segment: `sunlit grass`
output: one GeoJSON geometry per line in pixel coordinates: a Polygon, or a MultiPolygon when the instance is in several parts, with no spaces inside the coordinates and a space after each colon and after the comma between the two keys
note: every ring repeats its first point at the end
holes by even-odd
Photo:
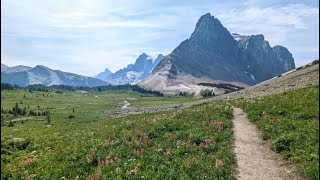
{"type": "Polygon", "coordinates": [[[272,149],[277,152],[281,153],[284,157],[289,159],[298,164],[302,172],[310,179],[319,179],[318,170],[319,172],[319,86],[315,86],[292,91],[277,95],[266,97],[247,100],[241,100],[235,101],[235,105],[242,107],[248,115],[248,116],[262,131],[263,139],[270,139],[272,142],[272,149]]]}

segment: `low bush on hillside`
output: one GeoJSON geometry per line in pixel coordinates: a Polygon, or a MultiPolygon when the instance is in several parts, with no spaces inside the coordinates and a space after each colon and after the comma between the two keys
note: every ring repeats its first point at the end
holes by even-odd
{"type": "Polygon", "coordinates": [[[319,60],[314,60],[312,63],[312,65],[319,64],[319,60]]]}
{"type": "Polygon", "coordinates": [[[256,99],[242,100],[238,100],[233,103],[237,106],[240,106],[247,112],[248,116],[262,131],[262,135],[264,139],[270,139],[272,142],[272,148],[275,152],[279,152],[286,158],[298,164],[301,170],[308,179],[319,179],[319,97],[319,86],[305,88],[283,93],[284,94],[275,95],[256,99]]]}
{"type": "Polygon", "coordinates": [[[244,89],[244,87],[237,86],[232,84],[220,83],[198,83],[197,85],[212,87],[221,88],[226,90],[226,94],[232,92],[238,91],[244,89]]]}
{"type": "Polygon", "coordinates": [[[215,96],[214,92],[212,91],[214,90],[204,89],[200,91],[200,95],[203,97],[210,97],[215,96]]]}

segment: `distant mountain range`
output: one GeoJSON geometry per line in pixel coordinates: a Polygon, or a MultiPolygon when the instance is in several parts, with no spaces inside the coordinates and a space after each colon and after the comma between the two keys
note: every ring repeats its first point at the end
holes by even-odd
{"type": "Polygon", "coordinates": [[[90,86],[88,87],[108,85],[107,83],[101,80],[92,77],[88,77],[72,73],[64,72],[57,70],[53,70],[45,66],[39,65],[35,67],[21,66],[9,67],[1,63],[1,82],[6,83],[15,84],[23,87],[28,85],[37,84],[42,84],[47,86],[54,85],[59,85],[82,86],[90,86]]]}
{"type": "Polygon", "coordinates": [[[148,77],[151,73],[152,71],[164,57],[162,54],[159,54],[154,57],[150,57],[152,56],[142,53],[136,60],[134,64],[130,64],[126,67],[117,71],[117,72],[113,73],[109,70],[107,69],[103,72],[102,72],[95,76],[97,78],[107,82],[108,83],[113,85],[134,84],[138,83],[139,81],[143,80],[148,77]]]}
{"type": "Polygon", "coordinates": [[[128,66],[113,73],[107,68],[93,78],[57,70],[53,70],[47,67],[39,65],[35,67],[21,66],[9,67],[1,63],[1,82],[26,86],[30,84],[35,84],[54,85],[59,84],[75,86],[100,86],[110,84],[114,85],[131,84],[137,84],[142,87],[147,89],[159,91],[166,93],[175,93],[182,92],[198,93],[202,89],[212,89],[215,94],[222,94],[228,92],[216,84],[223,84],[228,88],[230,84],[245,87],[259,83],[295,68],[295,64],[292,55],[287,48],[278,45],[271,47],[262,34],[247,36],[234,33],[232,34],[222,25],[220,21],[209,13],[200,17],[197,23],[194,31],[189,38],[182,42],[168,55],[164,56],[160,54],[155,57],[142,53],[136,60],[134,64],[129,64],[128,66]],[[206,83],[211,86],[205,86],[206,83]]]}
{"type": "MultiPolygon", "coordinates": [[[[236,34],[231,34],[220,22],[220,21],[209,13],[200,17],[197,23],[194,31],[188,39],[182,42],[156,66],[151,75],[143,81],[137,84],[148,89],[171,93],[176,93],[180,91],[197,92],[205,87],[197,84],[203,82],[220,83],[226,83],[244,86],[253,85],[295,68],[294,60],[291,53],[285,47],[279,46],[270,47],[269,43],[265,40],[263,34],[247,36],[236,34]]],[[[219,89],[213,88],[214,92],[219,89]]]]}
{"type": "Polygon", "coordinates": [[[92,87],[95,86],[101,86],[110,84],[115,85],[134,84],[148,77],[156,66],[163,58],[164,56],[161,54],[152,57],[144,53],[143,52],[136,60],[134,64],[129,64],[128,66],[113,73],[107,68],[102,72],[94,77],[96,78],[79,75],[72,73],[64,72],[57,70],[53,70],[47,67],[40,65],[34,67],[22,66],[22,65],[11,67],[1,63],[1,82],[6,83],[15,84],[21,86],[26,86],[34,84],[42,84],[47,86],[54,85],[86,86],[92,87]]]}

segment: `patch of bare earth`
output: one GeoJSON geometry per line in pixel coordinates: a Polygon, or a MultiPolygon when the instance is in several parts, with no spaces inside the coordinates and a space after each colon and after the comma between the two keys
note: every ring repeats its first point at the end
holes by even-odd
{"type": "Polygon", "coordinates": [[[233,124],[234,138],[234,149],[236,157],[237,164],[237,168],[235,176],[237,180],[297,180],[304,179],[299,173],[296,167],[292,164],[282,158],[281,156],[270,149],[271,144],[266,141],[262,140],[260,132],[256,127],[256,126],[249,121],[243,111],[239,108],[234,108],[233,114],[234,116],[233,124]]]}

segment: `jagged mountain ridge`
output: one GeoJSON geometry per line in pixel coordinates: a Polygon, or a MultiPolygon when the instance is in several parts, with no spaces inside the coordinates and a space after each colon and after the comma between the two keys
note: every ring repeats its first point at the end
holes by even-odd
{"type": "MultiPolygon", "coordinates": [[[[60,85],[81,86],[90,86],[88,87],[108,85],[107,83],[98,79],[91,77],[84,76],[72,73],[65,72],[57,70],[53,70],[45,66],[39,65],[32,68],[33,67],[22,66],[8,67],[1,70],[1,82],[6,83],[15,84],[23,87],[34,84],[42,84],[47,86],[54,85],[60,85]]],[[[2,64],[2,67],[5,67],[5,65],[2,64]]]]}
{"type": "Polygon", "coordinates": [[[156,66],[151,75],[145,80],[139,83],[140,86],[150,89],[166,92],[188,91],[193,92],[200,88],[194,83],[204,81],[221,81],[233,84],[238,83],[245,85],[253,85],[278,75],[294,68],[295,66],[292,55],[285,47],[279,46],[270,47],[268,41],[265,41],[263,35],[244,36],[236,34],[231,35],[229,31],[222,25],[220,21],[209,13],[200,17],[197,23],[194,31],[189,38],[182,42],[156,66]],[[181,80],[187,77],[187,81],[181,80]]]}
{"type": "Polygon", "coordinates": [[[95,76],[97,78],[101,80],[105,80],[108,79],[109,76],[113,74],[107,67],[104,72],[102,72],[95,76]]]}
{"type": "MultiPolygon", "coordinates": [[[[148,77],[156,66],[163,58],[164,56],[161,54],[156,55],[156,57],[152,57],[146,54],[147,53],[142,53],[136,60],[134,64],[130,64],[126,67],[122,69],[121,69],[114,73],[106,76],[104,78],[99,78],[98,75],[96,77],[109,83],[113,85],[134,84],[148,77]]],[[[101,77],[101,73],[100,72],[100,77],[101,77]]]]}

